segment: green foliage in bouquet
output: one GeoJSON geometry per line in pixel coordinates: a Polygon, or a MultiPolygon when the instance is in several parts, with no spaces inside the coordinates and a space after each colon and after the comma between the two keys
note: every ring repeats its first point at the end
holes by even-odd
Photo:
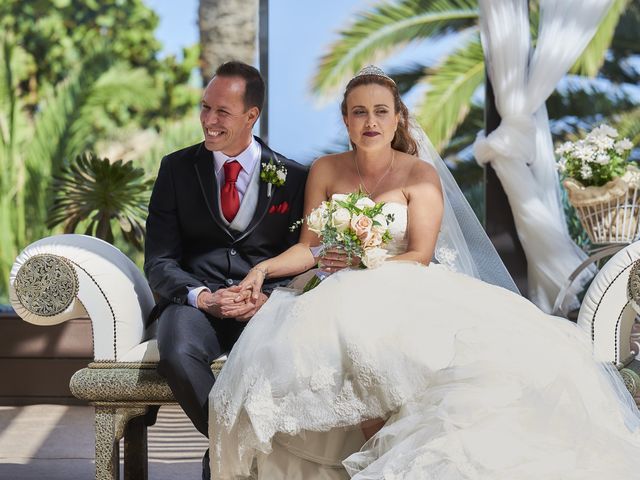
{"type": "Polygon", "coordinates": [[[346,195],[334,195],[330,202],[325,202],[313,212],[308,219],[309,228],[321,237],[322,243],[325,248],[339,247],[344,250],[348,257],[357,256],[362,256],[366,246],[363,242],[362,236],[358,236],[357,232],[351,225],[352,219],[361,216],[371,219],[373,227],[379,227],[382,231],[379,244],[384,244],[391,240],[391,235],[386,226],[393,221],[393,214],[383,214],[384,201],[376,203],[369,199],[364,192],[359,191],[346,195]],[[313,218],[316,212],[317,217],[313,218]]]}
{"type": "MultiPolygon", "coordinates": [[[[308,228],[319,236],[323,250],[338,248],[345,252],[349,261],[356,256],[361,259],[360,268],[373,268],[380,265],[388,256],[387,250],[381,247],[392,239],[388,226],[395,220],[393,214],[385,214],[383,210],[384,202],[375,202],[361,191],[349,194],[334,194],[329,201],[325,201],[311,212],[306,220],[308,228]]],[[[328,274],[319,270],[304,287],[303,292],[314,289],[328,274]]]]}

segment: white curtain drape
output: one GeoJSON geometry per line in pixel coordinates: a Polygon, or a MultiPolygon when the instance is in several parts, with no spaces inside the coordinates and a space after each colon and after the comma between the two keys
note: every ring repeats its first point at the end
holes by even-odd
{"type": "MultiPolygon", "coordinates": [[[[530,299],[544,311],[551,312],[556,296],[569,276],[586,256],[569,237],[560,197],[560,190],[546,108],[544,102],[577,59],[592,37],[613,0],[540,0],[539,33],[536,48],[532,53],[527,0],[479,0],[481,35],[488,75],[494,90],[497,109],[502,119],[500,126],[486,138],[481,131],[474,146],[476,160],[482,164],[490,162],[505,190],[513,213],[517,232],[527,257],[530,299]]],[[[585,271],[569,293],[568,301],[576,305],[576,291],[590,278],[591,272],[585,271]]]]}

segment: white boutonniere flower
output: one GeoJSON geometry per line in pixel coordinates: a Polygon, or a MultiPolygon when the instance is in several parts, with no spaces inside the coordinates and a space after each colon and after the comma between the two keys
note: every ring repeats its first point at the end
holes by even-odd
{"type": "Polygon", "coordinates": [[[260,173],[260,177],[262,181],[267,182],[267,196],[271,198],[272,190],[272,186],[278,187],[285,184],[287,173],[287,169],[279,162],[275,163],[271,160],[267,163],[262,163],[262,169],[260,173]]]}

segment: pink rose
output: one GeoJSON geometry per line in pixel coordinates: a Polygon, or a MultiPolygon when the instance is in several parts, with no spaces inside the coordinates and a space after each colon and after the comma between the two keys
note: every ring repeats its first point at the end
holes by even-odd
{"type": "Polygon", "coordinates": [[[356,215],[351,220],[351,227],[354,231],[356,235],[363,243],[367,240],[370,235],[373,224],[372,219],[364,215],[356,215]]]}

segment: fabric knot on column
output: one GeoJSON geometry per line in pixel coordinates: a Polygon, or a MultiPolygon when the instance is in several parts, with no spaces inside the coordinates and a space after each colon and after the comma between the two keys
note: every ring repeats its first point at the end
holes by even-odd
{"type": "Polygon", "coordinates": [[[477,161],[480,165],[484,165],[499,158],[518,159],[529,166],[535,158],[536,150],[536,127],[533,117],[529,115],[515,115],[503,118],[498,128],[492,132],[486,137],[484,131],[480,132],[474,144],[474,154],[477,161]]]}

